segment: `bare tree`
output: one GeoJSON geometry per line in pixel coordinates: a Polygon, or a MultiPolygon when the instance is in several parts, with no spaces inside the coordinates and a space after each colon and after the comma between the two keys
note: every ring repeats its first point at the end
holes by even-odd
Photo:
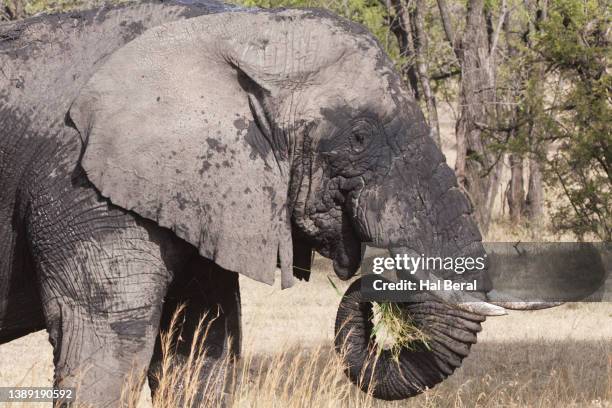
{"type": "Polygon", "coordinates": [[[523,215],[525,202],[524,177],[523,158],[520,154],[512,153],[509,157],[511,176],[508,184],[507,193],[507,197],[510,219],[514,222],[520,221],[523,215]]]}
{"type": "MultiPolygon", "coordinates": [[[[524,167],[524,155],[522,151],[515,151],[509,154],[510,173],[511,173],[506,192],[506,197],[509,210],[510,219],[514,222],[520,222],[524,214],[525,208],[524,167]]],[[[508,140],[516,145],[520,145],[519,134],[519,122],[521,119],[521,109],[519,105],[515,106],[513,102],[518,101],[521,93],[523,69],[516,69],[510,74],[509,83],[505,88],[505,93],[508,104],[506,108],[507,122],[509,124],[508,135],[508,140]]],[[[520,27],[520,22],[513,20],[511,12],[509,11],[504,22],[503,27],[506,46],[506,53],[511,64],[516,64],[516,59],[519,54],[515,41],[522,41],[515,38],[515,32],[511,29],[511,25],[520,27]]]]}
{"type": "Polygon", "coordinates": [[[415,52],[414,41],[410,27],[410,16],[401,0],[382,0],[389,13],[389,18],[388,25],[398,42],[398,46],[402,63],[400,70],[403,77],[407,79],[408,84],[416,99],[420,99],[418,83],[418,78],[414,62],[415,56],[415,52]]]}
{"type": "Polygon", "coordinates": [[[401,71],[406,78],[415,98],[425,102],[428,121],[432,131],[432,137],[440,147],[440,137],[438,116],[435,96],[432,90],[427,59],[427,52],[428,40],[426,31],[424,27],[424,14],[426,7],[424,0],[415,0],[410,6],[402,0],[385,0],[383,3],[389,12],[390,20],[388,25],[398,41],[400,55],[403,59],[401,71]]]}
{"type": "Polygon", "coordinates": [[[490,147],[496,136],[495,118],[497,117],[498,102],[496,98],[496,56],[500,33],[507,11],[506,0],[502,2],[497,24],[492,23],[493,16],[485,16],[485,0],[468,0],[465,27],[460,36],[454,32],[447,4],[444,0],[437,0],[444,29],[448,40],[452,46],[461,68],[461,75],[459,99],[459,117],[456,124],[457,156],[455,169],[460,184],[474,203],[476,219],[484,233],[488,230],[494,201],[497,194],[502,167],[499,153],[490,147]]]}
{"type": "Polygon", "coordinates": [[[426,31],[424,27],[424,12],[426,8],[424,0],[415,0],[412,16],[416,57],[416,65],[423,98],[426,104],[429,124],[432,130],[432,136],[437,145],[441,146],[439,123],[437,109],[436,99],[431,87],[430,82],[429,69],[427,59],[427,50],[428,40],[426,31]]]}
{"type": "MultiPolygon", "coordinates": [[[[546,154],[546,145],[538,140],[538,135],[541,131],[541,127],[531,121],[529,129],[529,140],[530,148],[529,167],[530,173],[525,208],[527,215],[532,223],[537,224],[541,222],[543,213],[543,182],[540,162],[546,154]]],[[[533,47],[532,34],[539,30],[539,26],[547,17],[547,12],[548,0],[525,0],[525,4],[530,17],[528,31],[526,37],[528,47],[533,47]]],[[[544,72],[544,68],[543,64],[538,64],[533,66],[532,73],[538,81],[539,86],[543,86],[544,72]]]]}

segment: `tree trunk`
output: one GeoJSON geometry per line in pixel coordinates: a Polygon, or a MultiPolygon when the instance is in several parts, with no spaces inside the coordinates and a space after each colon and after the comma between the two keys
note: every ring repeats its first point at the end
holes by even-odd
{"type": "Polygon", "coordinates": [[[506,1],[502,0],[501,12],[497,26],[493,27],[492,16],[488,23],[485,17],[484,0],[468,0],[465,29],[458,40],[454,33],[446,0],[437,0],[445,34],[461,66],[461,78],[459,98],[460,113],[456,124],[457,154],[455,169],[460,185],[474,204],[476,219],[483,233],[487,233],[491,217],[494,201],[498,191],[502,166],[498,156],[490,149],[491,134],[485,133],[495,128],[489,125],[496,116],[495,56],[500,29],[506,14],[506,1]]]}
{"type": "Polygon", "coordinates": [[[520,222],[523,213],[524,193],[523,168],[523,158],[517,154],[510,154],[511,177],[508,186],[508,193],[507,198],[510,218],[512,222],[520,222]]]}
{"type": "Polygon", "coordinates": [[[414,41],[416,57],[416,64],[419,81],[421,85],[423,99],[425,100],[428,115],[427,115],[432,137],[437,145],[441,147],[440,133],[438,115],[435,95],[431,89],[426,52],[428,39],[424,26],[424,12],[426,8],[424,0],[416,0],[414,11],[412,14],[412,19],[414,30],[414,41]]]}
{"type": "Polygon", "coordinates": [[[487,32],[484,10],[484,0],[469,0],[465,30],[458,46],[458,54],[461,65],[461,87],[459,99],[460,113],[456,127],[457,145],[457,153],[456,172],[460,183],[471,199],[475,207],[475,215],[481,230],[486,234],[490,223],[493,205],[497,194],[501,168],[501,161],[490,149],[490,136],[484,133],[495,113],[496,102],[494,58],[496,39],[494,34],[493,44],[489,44],[489,36],[487,32]]]}
{"type": "MultiPolygon", "coordinates": [[[[539,134],[537,130],[541,128],[535,123],[531,122],[529,132],[529,146],[531,151],[529,161],[529,166],[530,172],[528,190],[525,205],[525,212],[531,223],[537,225],[542,222],[543,212],[543,183],[540,165],[540,160],[544,160],[546,156],[546,143],[537,140],[539,134]]],[[[532,35],[539,30],[539,24],[547,18],[547,0],[538,1],[530,0],[525,1],[530,16],[531,16],[526,37],[527,41],[527,46],[531,48],[533,46],[532,35]]],[[[542,86],[544,75],[544,67],[541,63],[531,68],[530,77],[536,78],[540,87],[542,86]]]]}
{"type": "MultiPolygon", "coordinates": [[[[524,214],[525,209],[524,172],[524,154],[522,148],[521,150],[512,152],[509,156],[511,175],[508,185],[507,192],[507,200],[510,218],[513,223],[520,222],[524,214]]],[[[508,139],[510,142],[517,141],[520,143],[518,132],[519,121],[521,120],[521,110],[519,106],[512,106],[520,99],[521,93],[522,74],[521,69],[514,69],[510,75],[510,80],[503,94],[505,94],[508,104],[504,107],[500,107],[501,113],[500,117],[507,117],[507,123],[509,124],[508,139]]],[[[516,24],[519,28],[521,24],[517,21],[512,21],[512,14],[508,13],[503,25],[508,60],[512,63],[516,63],[519,51],[515,45],[514,33],[511,29],[511,24],[516,24]]]]}
{"type": "Polygon", "coordinates": [[[441,18],[442,23],[446,37],[457,57],[459,58],[456,47],[455,40],[455,36],[451,22],[450,14],[445,0],[437,0],[437,2],[441,18]]]}
{"type": "Polygon", "coordinates": [[[418,83],[418,76],[416,71],[414,62],[415,56],[414,41],[410,27],[410,17],[401,0],[385,0],[384,5],[389,11],[389,15],[393,16],[389,22],[389,26],[397,40],[401,58],[403,59],[401,69],[402,76],[406,79],[415,98],[420,99],[418,83]]]}
{"type": "Polygon", "coordinates": [[[529,168],[530,172],[528,190],[525,204],[526,208],[526,213],[531,223],[538,225],[542,222],[543,210],[543,198],[542,175],[541,173],[539,159],[532,157],[529,161],[529,168]]]}

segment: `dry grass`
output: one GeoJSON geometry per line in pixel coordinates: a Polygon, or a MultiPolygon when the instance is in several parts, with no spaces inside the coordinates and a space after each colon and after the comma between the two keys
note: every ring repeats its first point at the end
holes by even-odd
{"type": "MultiPolygon", "coordinates": [[[[299,283],[296,288],[284,291],[248,280],[241,280],[244,307],[245,353],[226,383],[229,393],[225,401],[228,408],[325,407],[408,407],[551,407],[612,407],[612,303],[575,303],[544,311],[512,312],[507,316],[487,320],[476,344],[460,369],[440,385],[422,395],[406,401],[387,403],[370,398],[351,383],[344,375],[341,361],[333,349],[333,323],[339,297],[327,279],[327,274],[332,273],[328,264],[317,258],[316,271],[310,283],[299,283]]],[[[0,386],[50,386],[52,377],[51,350],[44,332],[39,332],[0,347],[0,386]]],[[[186,365],[166,365],[166,378],[156,402],[160,407],[181,408],[179,384],[192,383],[191,390],[206,388],[194,374],[201,360],[195,357],[186,365]]],[[[141,396],[126,389],[124,398],[131,400],[128,405],[132,408],[151,408],[147,385],[141,396]]],[[[42,404],[14,404],[10,408],[38,408],[42,404]]],[[[347,283],[337,282],[338,288],[343,292],[347,283]]],[[[212,400],[204,403],[214,407],[219,401],[212,400]]],[[[166,353],[171,356],[173,348],[169,346],[166,353]]],[[[194,354],[203,354],[195,347],[194,354]]]]}
{"type": "MultiPolygon", "coordinates": [[[[327,281],[322,268],[312,282],[290,291],[280,291],[260,284],[244,285],[246,320],[245,353],[226,383],[230,392],[226,400],[227,408],[326,407],[370,407],[374,408],[417,407],[542,407],[612,407],[612,328],[609,323],[612,316],[612,305],[603,303],[571,304],[549,310],[529,312],[511,312],[509,316],[487,320],[471,354],[456,373],[440,385],[422,395],[406,401],[390,403],[375,400],[358,390],[344,375],[341,361],[332,348],[333,316],[339,300],[327,281]],[[316,334],[315,327],[320,327],[331,334],[316,334]]],[[[41,332],[0,347],[0,386],[49,386],[52,372],[50,348],[45,334],[41,332]]],[[[159,407],[181,408],[179,383],[192,383],[191,390],[205,388],[193,374],[200,360],[194,357],[191,363],[183,365],[165,364],[167,377],[157,400],[159,407]]],[[[130,399],[130,408],[148,408],[152,403],[144,398],[149,392],[146,386],[142,396],[127,390],[123,398],[130,399]]],[[[13,404],[11,408],[38,408],[42,404],[13,404]]],[[[203,406],[217,406],[218,401],[206,401],[203,406]]],[[[169,346],[165,349],[170,356],[173,348],[169,346]]]]}
{"type": "MultiPolygon", "coordinates": [[[[206,357],[200,342],[193,344],[192,353],[184,364],[173,364],[173,341],[171,335],[165,335],[165,361],[158,395],[154,399],[155,406],[167,408],[190,407],[202,391],[208,398],[196,405],[205,408],[224,406],[261,408],[284,407],[382,407],[451,407],[455,408],[472,407],[612,407],[612,343],[608,341],[584,341],[568,340],[479,344],[474,346],[480,358],[467,360],[463,368],[441,385],[411,400],[398,402],[379,401],[360,391],[346,379],[342,359],[330,346],[319,346],[313,349],[293,348],[285,349],[274,355],[248,354],[232,368],[229,358],[218,362],[216,370],[229,373],[222,382],[222,398],[214,398],[214,380],[220,378],[194,375],[203,370],[206,357]]],[[[126,392],[124,397],[128,407],[136,408],[139,394],[126,392]]],[[[206,329],[200,326],[200,339],[206,336],[206,329]]]]}
{"type": "Polygon", "coordinates": [[[378,345],[378,350],[389,349],[392,351],[392,355],[397,359],[402,348],[414,350],[419,343],[429,349],[428,341],[430,337],[418,327],[413,321],[412,317],[401,309],[396,303],[386,302],[373,302],[373,319],[374,327],[372,333],[375,338],[378,345]]]}
{"type": "MultiPolygon", "coordinates": [[[[478,344],[479,359],[467,359],[463,368],[441,385],[408,401],[384,402],[370,398],[348,382],[341,370],[342,366],[336,353],[330,347],[319,347],[311,350],[289,349],[275,355],[254,354],[245,357],[237,367],[233,375],[241,381],[228,384],[232,391],[225,401],[227,408],[274,408],[278,407],[297,408],[327,407],[400,408],[536,407],[540,408],[579,407],[603,408],[612,406],[611,364],[612,348],[609,342],[550,341],[539,343],[502,343],[478,344]]],[[[180,400],[180,394],[173,383],[184,375],[190,376],[189,371],[176,366],[172,380],[162,383],[162,397],[155,399],[159,407],[176,408],[186,406],[180,400]]],[[[215,399],[203,402],[202,407],[219,407],[220,403],[215,399]]],[[[137,395],[128,393],[129,407],[136,408],[137,395]]],[[[187,387],[188,400],[196,389],[193,384],[187,387]]],[[[26,407],[26,404],[15,404],[10,407],[26,407]]]]}
{"type": "Polygon", "coordinates": [[[603,342],[585,343],[556,341],[538,344],[528,343],[481,345],[480,358],[466,361],[465,367],[441,385],[413,399],[397,402],[382,402],[369,397],[350,384],[342,372],[342,366],[336,353],[329,348],[320,348],[314,351],[305,360],[303,351],[283,352],[283,357],[271,359],[267,356],[256,356],[253,360],[256,366],[264,366],[267,371],[266,377],[274,378],[261,389],[258,382],[243,381],[238,396],[230,406],[237,407],[438,407],[555,407],[586,406],[599,407],[612,406],[611,375],[610,361],[612,349],[609,343],[603,342]],[[299,373],[298,379],[285,376],[293,373],[299,373]]]}
{"type": "MultiPolygon", "coordinates": [[[[163,334],[162,347],[164,354],[163,362],[157,377],[159,388],[151,403],[155,406],[167,408],[190,407],[215,408],[220,406],[229,407],[335,407],[343,406],[360,407],[373,406],[373,398],[355,388],[343,374],[344,368],[341,357],[329,348],[320,346],[313,349],[285,349],[274,355],[248,354],[237,362],[229,355],[216,361],[209,360],[203,346],[208,330],[201,322],[197,330],[190,354],[186,359],[177,358],[174,349],[178,332],[176,323],[181,320],[182,307],[175,314],[170,332],[163,334]]],[[[139,407],[140,388],[145,375],[132,375],[122,393],[122,404],[128,408],[139,407]]]]}

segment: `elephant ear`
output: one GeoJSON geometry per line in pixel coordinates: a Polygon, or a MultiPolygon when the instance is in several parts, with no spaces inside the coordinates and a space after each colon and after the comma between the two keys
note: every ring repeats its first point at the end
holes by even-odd
{"type": "Polygon", "coordinates": [[[264,83],[266,75],[258,75],[257,66],[252,61],[242,62],[249,54],[236,52],[221,55],[219,50],[224,39],[206,32],[206,21],[196,25],[188,20],[151,29],[107,58],[71,106],[70,117],[83,138],[84,148],[81,165],[99,192],[114,204],[172,230],[180,237],[198,248],[200,254],[225,268],[269,284],[273,284],[276,262],[280,259],[283,287],[292,286],[292,241],[287,200],[289,183],[287,153],[278,151],[288,143],[280,143],[267,116],[264,98],[278,91],[273,83],[264,83]],[[202,32],[201,36],[194,35],[195,30],[202,32]]]}

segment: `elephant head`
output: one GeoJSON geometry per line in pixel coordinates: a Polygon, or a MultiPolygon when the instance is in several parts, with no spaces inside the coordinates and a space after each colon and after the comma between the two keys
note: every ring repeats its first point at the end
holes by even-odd
{"type": "MultiPolygon", "coordinates": [[[[376,39],[361,27],[320,10],[247,11],[243,10],[188,19],[152,28],[99,63],[99,68],[73,103],[69,117],[84,141],[82,165],[94,186],[114,204],[168,228],[199,249],[200,254],[225,268],[273,284],[276,261],[280,260],[283,287],[291,286],[293,259],[302,258],[313,248],[332,260],[336,274],[348,280],[359,268],[362,241],[389,248],[441,256],[477,256],[484,253],[478,228],[472,218],[470,204],[458,188],[453,171],[446,165],[444,157],[429,135],[425,119],[376,39]]],[[[501,314],[501,309],[484,302],[487,285],[486,271],[464,273],[464,279],[478,279],[483,293],[469,298],[459,311],[430,300],[413,309],[416,315],[430,314],[438,319],[439,346],[434,357],[409,364],[402,356],[393,376],[388,362],[379,366],[376,395],[382,398],[403,398],[434,384],[452,372],[469,348],[482,315],[501,314]],[[403,381],[407,369],[423,381],[403,381]]],[[[367,348],[353,347],[353,353],[367,353],[367,348]]],[[[357,355],[355,371],[365,362],[357,355]]]]}

